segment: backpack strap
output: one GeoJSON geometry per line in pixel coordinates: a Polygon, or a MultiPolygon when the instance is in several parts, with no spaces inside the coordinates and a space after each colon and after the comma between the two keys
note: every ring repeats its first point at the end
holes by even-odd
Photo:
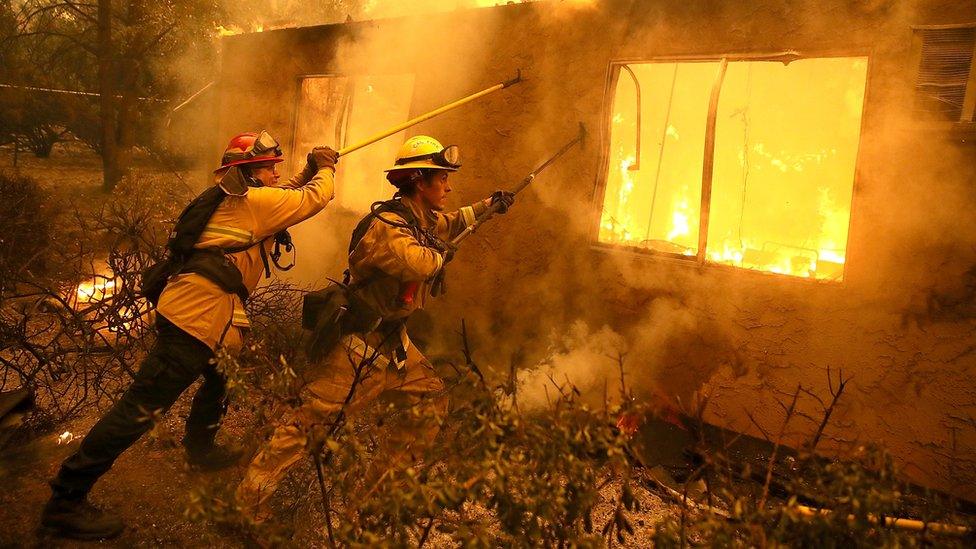
{"type": "Polygon", "coordinates": [[[371,205],[369,214],[362,218],[353,231],[348,251],[349,255],[353,252],[372,224],[375,219],[392,226],[409,229],[417,236],[420,229],[420,224],[412,211],[395,196],[392,200],[375,202],[371,205]],[[394,213],[405,219],[404,224],[384,217],[380,214],[388,212],[394,213]]]}
{"type": "Polygon", "coordinates": [[[175,273],[196,273],[213,282],[229,293],[234,293],[240,296],[242,301],[246,301],[249,294],[243,284],[243,280],[239,270],[225,255],[242,252],[259,245],[266,277],[270,277],[270,268],[263,244],[265,239],[242,246],[226,247],[194,248],[217,208],[222,204],[227,195],[217,184],[205,190],[187,205],[180,215],[167,243],[171,259],[176,266],[175,273]]]}
{"type": "MultiPolygon", "coordinates": [[[[420,224],[412,210],[400,201],[397,194],[390,200],[374,202],[370,208],[370,212],[362,218],[353,231],[347,253],[352,254],[375,220],[397,227],[409,229],[416,239],[420,240],[420,224]],[[387,212],[395,213],[406,221],[403,223],[386,218],[380,215],[387,212]]],[[[368,276],[351,285],[351,271],[347,268],[343,274],[343,284],[347,286],[350,293],[372,282],[373,277],[368,276]]]]}
{"type": "Polygon", "coordinates": [[[170,235],[167,246],[171,253],[177,256],[193,253],[193,248],[199,240],[206,226],[216,210],[226,197],[226,193],[216,185],[205,190],[190,202],[181,213],[170,235]]]}

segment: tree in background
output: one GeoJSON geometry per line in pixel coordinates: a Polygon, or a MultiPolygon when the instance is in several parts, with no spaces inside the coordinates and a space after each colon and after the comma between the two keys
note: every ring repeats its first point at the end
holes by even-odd
{"type": "MultiPolygon", "coordinates": [[[[104,190],[111,191],[131,168],[134,150],[138,147],[154,155],[184,155],[196,153],[208,141],[198,132],[169,140],[159,138],[173,107],[214,79],[221,35],[269,28],[290,27],[396,15],[405,10],[402,3],[391,0],[274,0],[268,3],[242,4],[225,0],[95,0],[87,2],[72,0],[0,0],[0,83],[37,88],[81,91],[79,95],[20,89],[0,88],[0,143],[16,141],[43,157],[57,141],[69,134],[85,143],[102,158],[104,190]]],[[[432,0],[423,0],[421,10],[445,9],[432,0]]],[[[469,5],[462,0],[450,9],[469,5]]]]}
{"type": "MultiPolygon", "coordinates": [[[[46,104],[52,117],[101,155],[103,168],[103,188],[108,192],[115,187],[131,166],[133,149],[138,146],[151,146],[154,124],[168,112],[168,101],[178,97],[181,90],[169,67],[191,48],[213,48],[214,19],[220,9],[215,3],[205,0],[162,1],[130,0],[99,0],[95,3],[54,0],[28,0],[14,4],[6,0],[0,6],[3,11],[3,45],[13,44],[12,51],[4,60],[3,81],[38,87],[90,91],[96,95],[84,99],[67,96],[45,98],[46,92],[34,92],[25,104],[46,104]]],[[[38,122],[38,111],[31,109],[23,115],[27,122],[38,122]]]]}
{"type": "MultiPolygon", "coordinates": [[[[50,101],[50,97],[46,97],[23,90],[4,88],[0,90],[0,144],[14,143],[19,147],[25,147],[39,157],[49,156],[51,149],[64,133],[65,129],[60,117],[56,115],[58,106],[50,101]]],[[[0,49],[0,82],[23,81],[26,73],[38,66],[29,58],[29,52],[21,43],[11,42],[0,49]]],[[[2,0],[0,4],[0,36],[12,36],[16,32],[17,24],[9,0],[2,0]]]]}

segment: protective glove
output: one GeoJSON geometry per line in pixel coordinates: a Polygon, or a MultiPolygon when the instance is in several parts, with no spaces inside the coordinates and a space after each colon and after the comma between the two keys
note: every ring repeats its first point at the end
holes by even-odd
{"type": "Polygon", "coordinates": [[[489,198],[489,206],[493,206],[498,203],[497,213],[501,214],[505,214],[514,203],[515,201],[515,195],[511,192],[503,190],[496,190],[489,198]]]}
{"type": "Polygon", "coordinates": [[[336,151],[329,147],[324,146],[322,147],[315,147],[307,156],[307,163],[312,169],[316,171],[327,168],[335,168],[339,157],[336,151]]]}
{"type": "Polygon", "coordinates": [[[445,266],[452,261],[455,255],[456,248],[447,245],[446,250],[442,251],[443,259],[443,265],[445,266]]]}

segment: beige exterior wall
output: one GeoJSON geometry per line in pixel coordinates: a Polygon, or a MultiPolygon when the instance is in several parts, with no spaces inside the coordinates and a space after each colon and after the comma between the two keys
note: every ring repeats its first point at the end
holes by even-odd
{"type": "MultiPolygon", "coordinates": [[[[976,145],[964,134],[923,127],[912,116],[914,63],[911,25],[976,22],[976,1],[789,1],[719,2],[693,1],[610,1],[583,8],[545,2],[386,21],[276,31],[227,38],[219,90],[220,131],[213,149],[239,130],[265,128],[282,138],[290,151],[300,75],[414,73],[412,115],[523,72],[527,81],[416,128],[462,148],[464,160],[452,201],[460,206],[517,181],[576,131],[578,120],[587,125],[589,140],[536,181],[505,220],[491,223],[467,243],[451,267],[450,293],[431,310],[448,340],[462,317],[467,318],[484,365],[531,365],[545,355],[550,338],[582,320],[595,334],[605,325],[629,342],[628,375],[633,387],[647,399],[656,391],[687,404],[698,391],[712,394],[707,416],[712,422],[759,436],[744,412],[749,409],[765,430],[776,432],[783,414],[772,398],[785,399],[800,385],[826,395],[828,367],[854,376],[821,449],[832,451],[871,441],[887,445],[909,478],[976,499],[976,228],[976,145]],[[822,283],[592,247],[602,194],[611,62],[659,57],[765,54],[791,50],[810,55],[869,55],[869,76],[844,283],[822,283]]],[[[362,213],[331,208],[300,231],[297,279],[314,285],[339,275],[349,232],[362,213]]],[[[790,425],[790,441],[805,441],[816,425],[801,419],[790,425]]],[[[802,409],[815,415],[816,402],[806,399],[802,409]]]]}

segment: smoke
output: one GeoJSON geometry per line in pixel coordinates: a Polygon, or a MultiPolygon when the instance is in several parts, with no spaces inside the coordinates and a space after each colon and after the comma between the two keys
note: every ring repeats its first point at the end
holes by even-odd
{"type": "Polygon", "coordinates": [[[741,371],[741,356],[729,350],[714,326],[708,326],[690,309],[671,299],[659,299],[649,308],[645,321],[638,325],[629,327],[621,334],[606,326],[592,332],[583,320],[574,321],[566,331],[552,334],[545,358],[538,365],[518,373],[519,403],[529,408],[539,407],[551,401],[556,387],[566,392],[574,390],[590,405],[619,403],[623,388],[642,399],[658,399],[667,394],[668,404],[690,403],[696,393],[718,368],[726,367],[741,371]]]}
{"type": "Polygon", "coordinates": [[[626,368],[621,364],[626,356],[627,343],[624,337],[605,326],[592,333],[584,321],[575,321],[565,333],[552,333],[547,357],[534,368],[519,371],[516,384],[519,406],[528,411],[545,408],[558,398],[560,393],[569,395],[578,390],[592,404],[596,404],[594,397],[605,393],[608,403],[619,397],[621,368],[626,376],[626,368]]]}
{"type": "Polygon", "coordinates": [[[695,314],[694,310],[671,298],[660,298],[651,303],[639,324],[626,327],[621,334],[606,325],[593,331],[584,320],[575,320],[566,329],[551,332],[544,356],[535,366],[519,371],[517,381],[519,404],[526,409],[538,409],[554,401],[560,392],[565,394],[576,393],[591,406],[619,404],[625,390],[643,400],[667,399],[666,404],[672,407],[689,406],[693,401],[696,393],[721,367],[743,374],[743,359],[732,347],[728,336],[719,327],[695,314]]]}
{"type": "MultiPolygon", "coordinates": [[[[429,340],[428,353],[457,350],[457,322],[465,318],[478,364],[498,381],[516,365],[521,404],[538,407],[567,379],[595,404],[619,393],[621,355],[627,388],[650,399],[659,394],[685,404],[704,390],[713,395],[709,421],[757,434],[742,410],[771,430],[782,418],[775,400],[803,385],[824,395],[827,368],[842,368],[856,380],[832,418],[843,427],[829,428],[824,446],[882,438],[903,461],[923,463],[920,481],[948,474],[947,460],[935,455],[949,447],[950,429],[965,429],[962,418],[976,416],[966,372],[972,368],[976,293],[976,225],[967,222],[976,206],[976,166],[971,145],[961,145],[951,132],[924,130],[912,108],[915,90],[908,31],[911,25],[962,20],[965,8],[945,2],[918,3],[840,2],[825,10],[819,3],[762,2],[762,8],[746,9],[735,3],[669,4],[607,0],[580,7],[570,2],[545,2],[480,10],[477,16],[424,15],[380,23],[357,23],[333,32],[270,33],[235,50],[267,46],[275,69],[250,67],[246,56],[224,59],[224,96],[222,140],[241,130],[265,127],[289,143],[288,154],[300,158],[289,109],[274,106],[295,103],[295,75],[414,75],[408,114],[415,115],[524,71],[525,81],[376,145],[377,157],[344,158],[335,204],[296,230],[299,266],[287,276],[314,285],[342,272],[350,229],[364,212],[362,203],[390,192],[381,172],[404,137],[424,133],[461,146],[464,162],[450,200],[455,207],[474,202],[497,188],[509,188],[576,134],[580,120],[587,126],[589,139],[537,178],[506,217],[490,222],[466,242],[449,268],[450,292],[429,306],[433,329],[416,336],[429,340]],[[780,51],[831,52],[870,49],[868,83],[843,284],[825,284],[595,245],[606,153],[608,62],[613,59],[780,51]]],[[[971,457],[976,444],[970,429],[956,439],[961,452],[971,457]]],[[[306,137],[322,144],[336,144],[335,131],[306,137]]]]}

